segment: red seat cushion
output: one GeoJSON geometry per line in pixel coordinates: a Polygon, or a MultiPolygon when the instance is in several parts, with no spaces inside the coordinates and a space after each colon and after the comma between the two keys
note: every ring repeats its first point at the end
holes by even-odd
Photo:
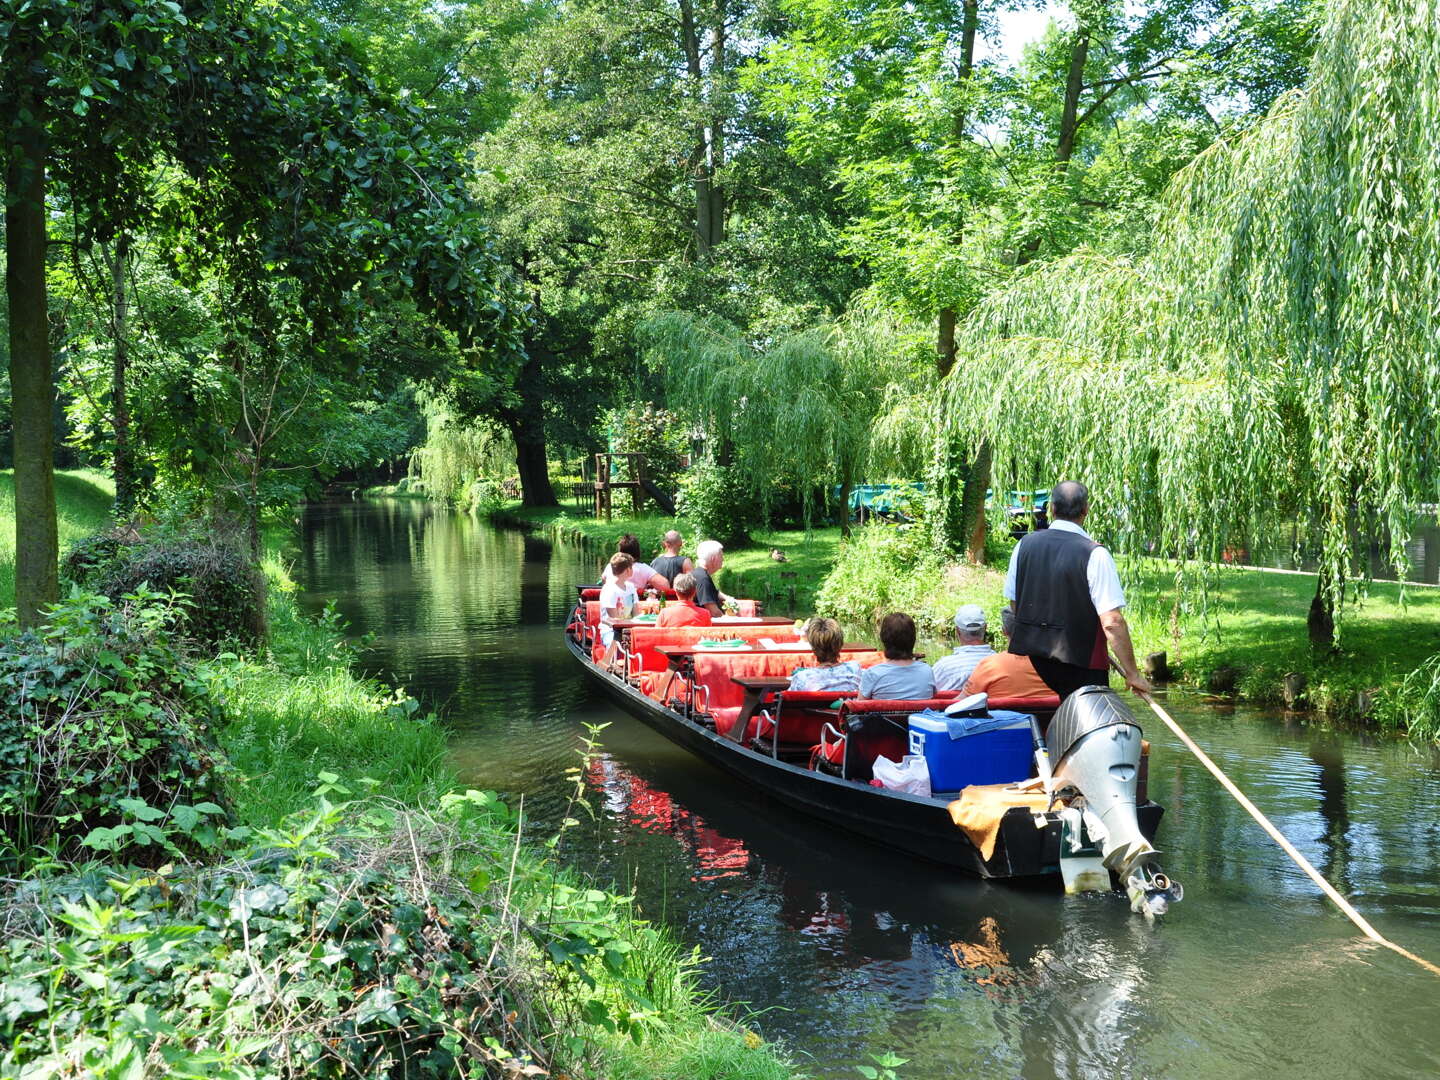
{"type": "MultiPolygon", "coordinates": [[[[749,652],[699,654],[694,657],[695,681],[709,690],[708,707],[712,713],[716,708],[742,705],[744,698],[744,690],[732,681],[732,676],[767,677],[787,677],[798,667],[813,663],[813,652],[799,650],[779,651],[766,650],[749,652]]],[[[844,659],[858,661],[863,668],[879,661],[882,655],[876,650],[845,655],[844,659]]]]}
{"type": "Polygon", "coordinates": [[[843,707],[847,714],[871,713],[916,713],[928,708],[940,710],[952,703],[950,699],[936,698],[924,699],[902,700],[896,699],[859,699],[847,701],[843,707]]]}
{"type": "Polygon", "coordinates": [[[1061,702],[1060,696],[1054,694],[1045,697],[1025,698],[989,698],[987,707],[991,709],[1001,709],[1024,712],[1048,711],[1058,709],[1061,702]]]}
{"type": "MultiPolygon", "coordinates": [[[[739,638],[749,642],[756,642],[765,637],[782,644],[794,644],[798,640],[792,628],[784,626],[750,625],[722,626],[637,626],[630,629],[630,651],[640,654],[639,671],[665,671],[669,661],[655,649],[659,645],[692,647],[702,640],[739,638]]],[[[798,645],[809,648],[800,639],[798,645]]]]}

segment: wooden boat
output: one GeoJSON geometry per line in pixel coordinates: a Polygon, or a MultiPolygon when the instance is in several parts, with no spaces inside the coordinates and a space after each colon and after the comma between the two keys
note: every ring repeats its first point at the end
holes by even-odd
{"type": "MultiPolygon", "coordinates": [[[[697,756],[746,782],[775,802],[885,847],[989,879],[1060,878],[1063,828],[1061,807],[1038,815],[1033,808],[1013,807],[1002,814],[992,854],[987,856],[952,819],[949,808],[958,792],[919,796],[871,785],[870,766],[877,751],[895,759],[906,752],[906,718],[921,707],[943,705],[944,699],[921,702],[856,702],[838,694],[800,695],[782,693],[783,678],[776,678],[813,656],[803,642],[783,641],[787,620],[735,620],[704,629],[688,627],[662,631],[633,622],[618,625],[624,667],[613,673],[600,665],[593,586],[577,586],[581,595],[566,626],[566,645],[599,689],[626,710],[697,756]],[[785,738],[787,703],[821,720],[820,741],[798,753],[799,744],[785,738]],[[734,648],[701,646],[697,638],[735,635],[748,643],[734,648]],[[728,670],[731,696],[727,705],[716,704],[717,688],[728,670]],[[753,644],[767,635],[775,639],[767,645],[753,644]]],[[[1135,801],[1135,818],[1146,839],[1153,840],[1164,810],[1143,796],[1143,769],[1140,795],[1135,801]]],[[[989,706],[1029,712],[1046,725],[1060,701],[992,701],[989,706]]],[[[862,663],[876,659],[861,652],[864,646],[846,646],[862,663]]]]}

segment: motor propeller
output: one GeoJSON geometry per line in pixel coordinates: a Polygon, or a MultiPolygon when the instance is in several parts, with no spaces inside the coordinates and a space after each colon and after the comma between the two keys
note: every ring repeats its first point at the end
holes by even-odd
{"type": "MultiPolygon", "coordinates": [[[[1141,729],[1119,695],[1105,687],[1087,685],[1070,695],[1056,713],[1046,738],[1053,759],[1053,791],[1071,789],[1082,797],[1073,804],[1081,808],[1084,835],[1101,856],[1100,863],[1120,880],[1135,911],[1152,918],[1163,914],[1184,895],[1180,886],[1161,871],[1156,862],[1159,853],[1141,832],[1136,811],[1136,789],[1141,751],[1141,729]]],[[[1094,881],[1096,874],[1065,874],[1067,882],[1094,881]]],[[[1062,849],[1062,872],[1066,856],[1062,849]]]]}

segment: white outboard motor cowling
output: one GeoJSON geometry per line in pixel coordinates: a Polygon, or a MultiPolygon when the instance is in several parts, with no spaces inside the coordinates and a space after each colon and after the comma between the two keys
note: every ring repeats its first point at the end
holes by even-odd
{"type": "Polygon", "coordinates": [[[1087,819],[1092,813],[1101,827],[1091,829],[1103,855],[1103,864],[1123,881],[1136,909],[1155,915],[1166,910],[1170,901],[1180,899],[1179,886],[1165,877],[1154,863],[1158,853],[1141,832],[1136,812],[1136,788],[1141,756],[1141,727],[1119,695],[1105,686],[1085,686],[1068,696],[1054,715],[1047,734],[1056,790],[1072,789],[1083,796],[1087,819]]]}

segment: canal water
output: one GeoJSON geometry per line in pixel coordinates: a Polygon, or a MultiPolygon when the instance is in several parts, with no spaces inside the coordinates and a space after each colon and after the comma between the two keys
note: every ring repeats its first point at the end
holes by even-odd
{"type": "MultiPolygon", "coordinates": [[[[1364,941],[1156,721],[1144,725],[1152,744],[1151,794],[1168,809],[1159,836],[1165,868],[1185,885],[1185,900],[1159,925],[1148,925],[1115,896],[1067,898],[1054,889],[988,884],[906,859],[789,813],[685,753],[590,689],[562,642],[561,628],[578,582],[594,579],[598,559],[583,549],[510,532],[416,500],[314,505],[305,511],[295,570],[316,609],[331,597],[356,631],[374,634],[364,663],[444,712],[452,729],[455,761],[467,784],[502,791],[523,808],[532,833],[548,836],[564,813],[570,769],[588,725],[607,725],[583,783],[596,816],[565,836],[561,857],[608,886],[635,893],[639,910],[705,956],[701,978],[722,999],[752,1010],[750,1024],[786,1046],[809,1077],[855,1077],[871,1055],[891,1051],[909,1060],[901,1077],[1396,1078],[1440,1075],[1440,979],[1364,941]]],[[[1330,732],[1284,718],[1171,693],[1169,707],[1219,763],[1383,934],[1440,962],[1440,774],[1431,755],[1396,742],[1330,732]]]]}

